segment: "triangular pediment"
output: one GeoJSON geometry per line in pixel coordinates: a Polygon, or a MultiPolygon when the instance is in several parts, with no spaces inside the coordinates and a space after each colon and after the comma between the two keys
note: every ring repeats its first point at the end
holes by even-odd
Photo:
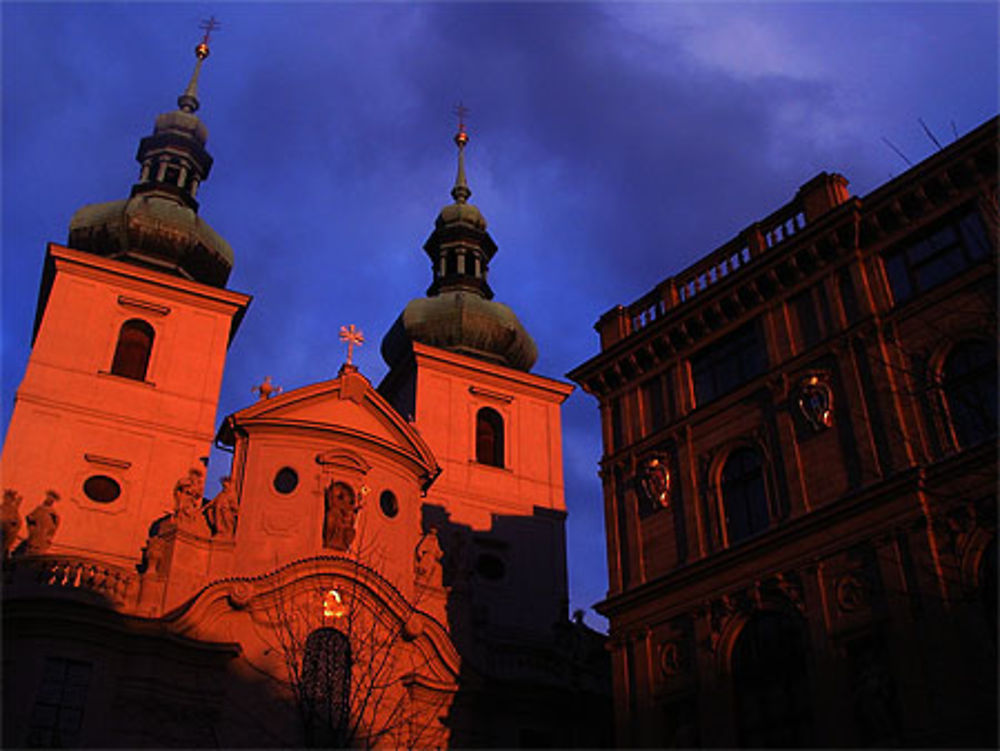
{"type": "MultiPolygon", "coordinates": [[[[279,431],[300,435],[323,434],[347,436],[376,445],[416,463],[428,484],[439,471],[437,463],[430,449],[416,430],[357,371],[344,369],[338,378],[309,385],[258,402],[229,416],[220,429],[218,439],[224,444],[233,445],[237,430],[251,432],[265,430],[272,433],[279,431]]],[[[316,462],[356,470],[363,474],[368,471],[367,463],[360,455],[345,449],[337,448],[317,453],[316,462]]]]}

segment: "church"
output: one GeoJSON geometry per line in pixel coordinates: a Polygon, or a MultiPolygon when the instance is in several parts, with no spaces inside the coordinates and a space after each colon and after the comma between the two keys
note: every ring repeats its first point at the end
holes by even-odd
{"type": "Polygon", "coordinates": [[[126,199],[82,206],[71,219],[66,245],[48,244],[29,358],[3,447],[3,738],[5,746],[183,747],[520,747],[609,745],[610,741],[609,663],[602,636],[568,615],[560,408],[573,386],[532,372],[537,346],[511,309],[495,300],[487,275],[498,249],[471,198],[465,167],[466,129],[458,126],[456,182],[424,245],[433,274],[426,296],[409,301],[380,344],[389,372],[377,387],[352,363],[352,351],[364,338],[352,325],[340,329],[347,356],[336,377],[284,392],[266,380],[256,388],[257,400],[219,420],[216,413],[227,352],[251,303],[251,296],[225,287],[237,253],[199,214],[198,188],[212,170],[206,127],[199,117],[198,79],[209,52],[209,23],[187,88],[138,145],[139,178],[126,199]],[[218,489],[206,487],[206,462],[212,445],[231,453],[231,466],[218,489]]]}

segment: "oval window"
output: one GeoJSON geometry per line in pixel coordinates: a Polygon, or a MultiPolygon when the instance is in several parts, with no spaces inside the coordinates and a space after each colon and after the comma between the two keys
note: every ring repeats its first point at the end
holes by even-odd
{"type": "Polygon", "coordinates": [[[289,467],[282,467],[276,474],[273,483],[274,489],[278,492],[286,495],[292,493],[297,487],[299,480],[297,472],[293,469],[289,467]]]}
{"type": "Polygon", "coordinates": [[[396,517],[399,511],[399,506],[398,501],[395,495],[392,491],[386,490],[381,493],[380,498],[380,507],[382,512],[386,517],[391,518],[396,517]]]}
{"type": "Polygon", "coordinates": [[[121,486],[117,481],[110,477],[103,475],[95,475],[90,477],[84,482],[83,487],[84,493],[90,500],[101,503],[110,503],[116,500],[121,494],[121,486]]]}
{"type": "Polygon", "coordinates": [[[479,556],[476,563],[476,571],[479,576],[487,580],[494,581],[500,580],[505,575],[505,564],[501,558],[493,554],[485,553],[479,556]]]}

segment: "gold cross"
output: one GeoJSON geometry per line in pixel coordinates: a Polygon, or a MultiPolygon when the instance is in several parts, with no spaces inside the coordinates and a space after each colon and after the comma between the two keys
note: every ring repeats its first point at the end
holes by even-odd
{"type": "Polygon", "coordinates": [[[348,326],[341,326],[339,336],[341,341],[347,342],[348,346],[347,364],[352,365],[353,346],[362,346],[364,338],[362,331],[356,328],[353,323],[348,326]]]}

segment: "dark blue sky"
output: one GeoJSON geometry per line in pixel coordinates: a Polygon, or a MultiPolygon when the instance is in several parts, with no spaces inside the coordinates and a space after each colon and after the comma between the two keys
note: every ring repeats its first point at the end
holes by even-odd
{"type": "MultiPolygon", "coordinates": [[[[887,137],[915,163],[934,148],[916,120],[922,117],[944,143],[997,113],[997,6],[993,3],[516,4],[186,3],[5,3],[1,4],[3,51],[2,399],[4,430],[29,351],[31,326],[46,241],[65,242],[69,218],[80,205],[125,197],[139,172],[133,153],[158,113],[172,109],[191,72],[199,20],[214,13],[222,22],[200,82],[201,108],[216,166],[199,194],[202,216],[233,245],[237,262],[229,286],[256,297],[228,358],[219,417],[251,402],[250,388],[268,373],[287,390],[333,376],[345,356],[336,335],[340,324],[356,323],[368,336],[355,361],[374,384],[385,374],[377,343],[410,298],[423,295],[431,275],[422,247],[455,177],[452,106],[461,99],[469,108],[468,182],[500,248],[489,278],[498,300],[512,306],[540,346],[536,373],[558,377],[599,351],[593,322],[613,304],[630,302],[787,201],[817,171],[841,171],[859,196],[907,167],[881,140],[887,137]]],[[[596,402],[578,390],[563,408],[571,606],[589,608],[607,587],[601,491],[596,471],[601,450],[596,402]]],[[[229,457],[215,453],[209,475],[223,474],[229,457]]]]}

